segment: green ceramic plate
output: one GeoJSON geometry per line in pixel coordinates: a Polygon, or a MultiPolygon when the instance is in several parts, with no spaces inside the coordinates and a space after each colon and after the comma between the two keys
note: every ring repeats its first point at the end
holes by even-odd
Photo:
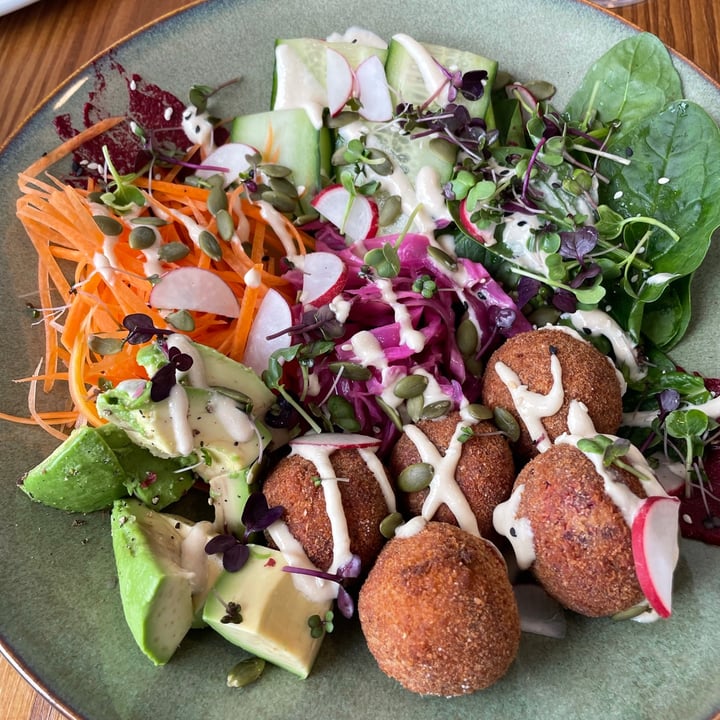
{"type": "MultiPolygon", "coordinates": [[[[717,661],[720,647],[720,549],[695,543],[683,543],[673,618],[653,625],[570,618],[567,639],[560,641],[524,635],[519,656],[504,680],[475,696],[451,700],[422,698],[406,692],[378,671],[354,623],[340,624],[325,643],[311,677],[306,682],[271,667],[258,683],[242,691],[225,687],[225,673],[242,655],[209,631],[192,631],[168,666],[155,669],[136,648],[125,625],[116,584],[107,515],[73,516],[32,504],[14,486],[23,471],[41,459],[54,444],[42,432],[6,424],[2,424],[0,504],[0,622],[3,650],[51,699],[73,714],[93,720],[202,718],[414,718],[604,718],[701,719],[720,711],[720,687],[717,661]]],[[[635,30],[590,6],[569,0],[416,0],[411,3],[377,0],[360,5],[336,0],[256,0],[218,0],[192,8],[154,26],[118,47],[112,56],[126,68],[182,96],[193,82],[215,85],[242,74],[234,100],[236,113],[267,109],[275,36],[321,36],[359,23],[386,37],[398,32],[496,57],[506,69],[524,79],[548,78],[560,88],[562,104],[594,58],[635,30]]],[[[14,214],[16,173],[57,142],[50,123],[62,89],[29,122],[0,156],[0,290],[2,297],[0,360],[2,411],[24,412],[25,388],[10,381],[29,374],[41,355],[41,328],[31,326],[23,306],[33,291],[34,259],[14,214]]],[[[720,374],[718,290],[706,268],[695,281],[696,318],[689,336],[677,353],[677,361],[710,374],[720,374]]],[[[720,89],[679,58],[675,59],[688,93],[720,120],[720,89]]],[[[91,82],[65,102],[65,109],[79,109],[91,82]]],[[[110,84],[110,96],[122,97],[122,87],[110,84]]],[[[706,267],[718,266],[717,247],[706,267]]]]}

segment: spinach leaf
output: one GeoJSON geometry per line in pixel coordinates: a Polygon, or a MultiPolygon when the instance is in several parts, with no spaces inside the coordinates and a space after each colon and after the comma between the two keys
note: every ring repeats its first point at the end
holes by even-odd
{"type": "Polygon", "coordinates": [[[668,102],[682,98],[681,80],[663,43],[651,33],[641,33],[618,43],[594,63],[569,101],[566,110],[572,119],[581,122],[589,115],[606,124],[617,120],[621,121],[624,128],[631,128],[636,122],[649,115],[658,113],[668,102]]]}
{"type": "Polygon", "coordinates": [[[600,163],[600,170],[610,181],[600,187],[600,200],[612,206],[615,211],[626,217],[641,216],[650,217],[670,227],[680,238],[675,238],[660,228],[652,229],[642,258],[658,273],[672,273],[678,276],[693,272],[701,263],[707,252],[713,231],[720,225],[720,174],[716,171],[720,164],[720,130],[710,116],[696,104],[683,100],[669,104],[662,112],[643,120],[627,133],[609,143],[607,151],[620,155],[631,152],[631,163],[626,166],[605,160],[600,163]]]}
{"type": "Polygon", "coordinates": [[[669,285],[657,301],[647,305],[642,320],[642,333],[647,338],[657,347],[661,350],[668,351],[678,343],[685,333],[689,325],[691,313],[691,299],[690,288],[693,274],[689,274],[669,285]]]}

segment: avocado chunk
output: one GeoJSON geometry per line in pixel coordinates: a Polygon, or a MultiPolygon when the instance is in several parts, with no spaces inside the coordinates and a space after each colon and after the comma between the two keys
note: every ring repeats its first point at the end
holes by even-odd
{"type": "Polygon", "coordinates": [[[111,517],[112,542],[124,615],[129,628],[139,648],[157,666],[169,661],[190,628],[198,624],[199,612],[209,589],[219,573],[217,562],[204,553],[204,545],[214,533],[209,522],[194,523],[177,515],[161,513],[149,508],[137,499],[131,498],[114,502],[111,517]]]}
{"type": "Polygon", "coordinates": [[[206,623],[230,642],[259,657],[303,678],[308,677],[322,643],[322,636],[314,638],[307,620],[315,614],[323,618],[333,603],[329,600],[313,601],[296,588],[291,574],[281,570],[287,562],[279,551],[250,544],[251,553],[247,563],[237,572],[222,572],[206,601],[203,616],[206,623]]]}
{"type": "Polygon", "coordinates": [[[169,458],[196,455],[194,472],[208,482],[217,476],[244,477],[244,470],[257,459],[261,450],[270,441],[270,433],[258,422],[254,422],[231,397],[217,390],[178,385],[174,386],[169,397],[159,401],[153,401],[150,396],[151,382],[139,380],[122,381],[118,386],[99,395],[96,405],[101,416],[124,430],[135,444],[144,447],[158,457],[169,458]]]}
{"type": "Polygon", "coordinates": [[[154,455],[147,449],[134,444],[127,433],[118,426],[109,423],[97,428],[97,432],[113,451],[125,473],[124,485],[128,494],[133,495],[155,509],[160,510],[177,501],[193,486],[195,479],[193,472],[187,468],[195,462],[195,457],[161,458],[154,455]]]}
{"type": "MultiPolygon", "coordinates": [[[[166,343],[177,345],[180,349],[193,357],[193,369],[179,380],[184,384],[193,384],[193,378],[200,376],[203,381],[201,387],[218,389],[232,395],[233,393],[248,398],[250,405],[249,413],[261,420],[275,401],[275,397],[253,370],[212,348],[195,342],[180,334],[173,334],[168,337],[166,343]]],[[[166,354],[156,342],[142,347],[137,353],[137,361],[151,378],[162,367],[169,362],[166,354]]]]}
{"type": "Polygon", "coordinates": [[[114,500],[126,496],[127,492],[124,482],[126,475],[114,452],[102,436],[92,426],[74,429],[67,439],[44,460],[25,474],[18,486],[33,500],[58,509],[77,512],[92,512],[110,507],[114,500]]]}

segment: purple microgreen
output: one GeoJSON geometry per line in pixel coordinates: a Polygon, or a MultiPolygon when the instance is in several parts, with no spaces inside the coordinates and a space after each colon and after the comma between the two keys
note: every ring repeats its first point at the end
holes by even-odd
{"type": "Polygon", "coordinates": [[[150,397],[153,402],[159,402],[169,397],[172,388],[177,382],[176,371],[185,372],[190,369],[193,363],[193,359],[190,355],[183,353],[176,347],[171,347],[168,351],[168,363],[160,368],[151,378],[151,393],[150,397]]]}
{"type": "Polygon", "coordinates": [[[557,288],[553,293],[551,301],[553,306],[564,313],[573,313],[577,308],[577,297],[571,292],[561,288],[557,288]]]}
{"type": "Polygon", "coordinates": [[[562,257],[569,259],[574,259],[583,264],[587,255],[594,250],[598,242],[598,232],[596,228],[592,226],[584,226],[572,231],[563,231],[559,233],[561,242],[559,253],[562,257]]]}
{"type": "Polygon", "coordinates": [[[150,341],[156,336],[160,337],[172,334],[175,331],[168,329],[164,329],[155,327],[150,317],[142,313],[134,313],[126,316],[123,320],[123,326],[129,331],[126,340],[127,343],[133,345],[142,344],[150,341]]]}
{"type": "Polygon", "coordinates": [[[229,572],[237,572],[245,565],[250,555],[250,548],[232,534],[221,534],[211,539],[205,546],[205,552],[209,555],[222,553],[222,558],[223,568],[229,572]]]}
{"type": "Polygon", "coordinates": [[[541,282],[537,279],[526,276],[522,276],[519,281],[517,287],[517,304],[519,308],[522,308],[537,296],[541,287],[541,282]]]}
{"type": "Polygon", "coordinates": [[[266,497],[261,492],[254,492],[249,495],[242,513],[242,522],[245,527],[245,532],[244,539],[247,540],[251,533],[263,531],[283,516],[285,510],[283,506],[276,506],[269,508],[266,497]]]}
{"type": "Polygon", "coordinates": [[[337,605],[338,609],[343,616],[348,619],[352,618],[354,613],[355,607],[353,599],[347,591],[340,585],[338,590],[337,601],[337,605]]]}
{"type": "Polygon", "coordinates": [[[668,388],[661,391],[657,396],[659,408],[658,419],[661,424],[669,413],[679,408],[681,397],[679,392],[673,388],[668,388]]]}
{"type": "Polygon", "coordinates": [[[601,267],[596,263],[590,263],[589,265],[583,266],[579,272],[574,276],[570,283],[571,288],[580,288],[586,280],[591,280],[597,277],[601,272],[601,267]]]}

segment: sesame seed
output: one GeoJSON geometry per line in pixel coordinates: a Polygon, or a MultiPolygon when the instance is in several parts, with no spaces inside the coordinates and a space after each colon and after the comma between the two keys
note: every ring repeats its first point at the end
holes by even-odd
{"type": "Polygon", "coordinates": [[[623,197],[623,191],[619,190],[613,195],[613,199],[617,200],[623,197]]]}
{"type": "Polygon", "coordinates": [[[671,180],[667,177],[662,177],[658,179],[658,184],[662,185],[666,184],[671,180]]]}

